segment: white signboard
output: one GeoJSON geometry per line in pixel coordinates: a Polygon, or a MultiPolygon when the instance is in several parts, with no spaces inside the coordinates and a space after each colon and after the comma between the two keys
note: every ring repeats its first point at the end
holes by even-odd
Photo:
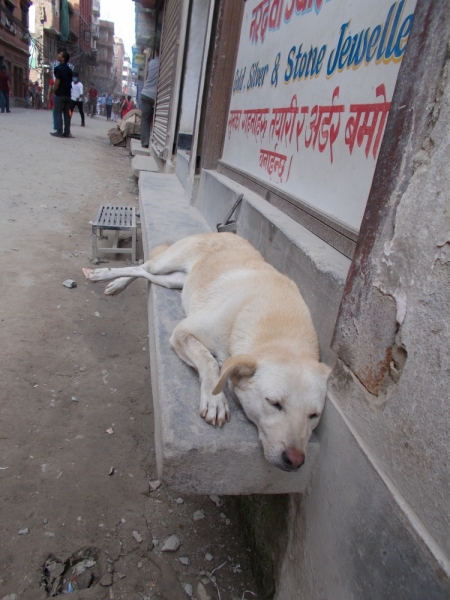
{"type": "Polygon", "coordinates": [[[223,161],[276,186],[294,197],[354,229],[359,229],[370,188],[398,72],[412,26],[415,0],[254,0],[246,1],[223,155],[223,161]]]}

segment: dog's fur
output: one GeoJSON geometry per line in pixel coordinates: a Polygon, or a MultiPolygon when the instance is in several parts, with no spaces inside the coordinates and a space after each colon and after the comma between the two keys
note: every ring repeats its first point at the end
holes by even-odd
{"type": "Polygon", "coordinates": [[[230,411],[223,391],[228,383],[240,402],[248,418],[257,426],[266,459],[283,470],[296,470],[304,463],[309,436],[318,423],[323,409],[330,368],[319,362],[318,341],[308,309],[293,281],[278,272],[243,238],[229,233],[213,233],[188,237],[172,245],[157,246],[144,266],[112,269],[82,269],[90,281],[112,281],[105,289],[106,296],[118,294],[137,277],[143,277],[159,285],[170,288],[182,288],[182,300],[186,318],[176,326],[170,341],[180,358],[198,371],[201,384],[200,414],[208,423],[222,425],[230,419],[230,411]]]}

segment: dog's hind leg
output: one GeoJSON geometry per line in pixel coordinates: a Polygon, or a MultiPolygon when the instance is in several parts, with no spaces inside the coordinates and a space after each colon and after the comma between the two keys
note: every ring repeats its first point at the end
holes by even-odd
{"type": "MultiPolygon", "coordinates": [[[[202,254],[208,253],[208,249],[205,245],[205,233],[184,238],[170,245],[166,244],[155,247],[150,253],[150,259],[143,265],[147,270],[154,274],[164,274],[176,271],[182,271],[189,273],[193,266],[202,254]]],[[[207,234],[208,237],[213,234],[207,234]]]]}
{"type": "Polygon", "coordinates": [[[217,361],[209,351],[195,336],[189,329],[189,319],[184,319],[175,329],[170,340],[172,346],[183,361],[198,371],[201,385],[201,393],[199,413],[207,422],[213,425],[219,424],[220,428],[225,422],[230,420],[230,412],[227,400],[223,392],[213,396],[212,392],[219,378],[219,367],[217,361]]]}
{"type": "MultiPolygon", "coordinates": [[[[162,275],[155,275],[149,272],[142,266],[133,267],[115,268],[114,269],[108,268],[93,269],[85,268],[83,270],[85,277],[91,281],[95,282],[100,281],[109,281],[120,278],[130,278],[133,280],[138,277],[144,278],[158,285],[169,288],[181,289],[186,281],[187,275],[186,273],[179,271],[162,275]]],[[[123,283],[118,285],[117,294],[132,281],[130,281],[122,288],[123,283]]]]}

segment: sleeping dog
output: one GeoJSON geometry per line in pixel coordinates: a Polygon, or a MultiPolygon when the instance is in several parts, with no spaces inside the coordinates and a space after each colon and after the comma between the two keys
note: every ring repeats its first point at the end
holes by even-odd
{"type": "Polygon", "coordinates": [[[200,414],[209,424],[221,426],[231,418],[228,403],[223,392],[227,384],[238,398],[247,416],[257,427],[266,459],[284,471],[296,471],[304,463],[307,446],[312,431],[318,424],[324,405],[330,368],[319,361],[318,341],[309,311],[294,282],[274,269],[245,239],[230,233],[212,233],[187,237],[173,244],[155,247],[145,265],[122,268],[82,269],[90,281],[111,281],[104,291],[106,295],[117,295],[138,277],[143,277],[155,284],[170,288],[182,289],[182,301],[186,318],[175,327],[170,343],[181,359],[198,371],[201,384],[200,414]]]}

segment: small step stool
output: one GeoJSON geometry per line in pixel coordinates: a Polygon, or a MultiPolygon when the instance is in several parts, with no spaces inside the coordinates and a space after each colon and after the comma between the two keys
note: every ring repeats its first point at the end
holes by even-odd
{"type": "Polygon", "coordinates": [[[134,207],[127,206],[101,205],[96,217],[92,224],[92,258],[96,259],[99,252],[108,253],[131,254],[132,262],[136,262],[136,248],[137,230],[136,217],[138,216],[134,207]],[[97,243],[97,237],[98,233],[104,230],[114,230],[113,244],[111,248],[98,248],[97,243]],[[121,230],[132,231],[132,248],[118,248],[119,234],[121,230]]]}

